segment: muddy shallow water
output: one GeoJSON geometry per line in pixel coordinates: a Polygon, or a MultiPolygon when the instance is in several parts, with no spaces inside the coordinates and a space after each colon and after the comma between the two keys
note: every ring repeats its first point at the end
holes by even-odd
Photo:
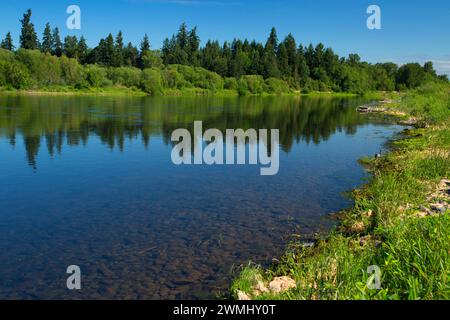
{"type": "Polygon", "coordinates": [[[365,101],[355,98],[206,98],[10,97],[0,97],[0,299],[188,299],[213,298],[226,291],[235,270],[249,261],[266,264],[274,257],[281,255],[291,233],[307,235],[330,229],[335,224],[328,215],[352,203],[342,193],[363,183],[367,175],[357,162],[358,158],[378,152],[386,140],[399,131],[399,127],[358,114],[354,108],[365,101]],[[233,129],[280,129],[280,170],[277,176],[260,176],[259,166],[175,166],[171,160],[171,132],[177,128],[192,128],[195,119],[203,121],[204,128],[233,129]],[[68,265],[79,265],[82,273],[82,290],[69,292],[66,287],[68,265]]]}

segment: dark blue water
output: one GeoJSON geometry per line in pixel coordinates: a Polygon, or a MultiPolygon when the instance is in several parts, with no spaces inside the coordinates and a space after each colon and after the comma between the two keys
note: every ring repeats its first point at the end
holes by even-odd
{"type": "Polygon", "coordinates": [[[0,299],[182,299],[213,298],[226,291],[234,271],[249,261],[265,264],[280,255],[293,232],[307,237],[331,229],[336,222],[329,218],[330,214],[352,204],[342,193],[363,183],[367,175],[357,162],[360,157],[376,153],[400,128],[377,119],[370,119],[354,111],[361,99],[274,98],[148,98],[37,97],[0,97],[0,299]],[[243,128],[280,129],[281,150],[279,175],[260,176],[259,166],[178,166],[172,165],[170,135],[175,128],[192,128],[194,120],[202,120],[204,128],[232,129],[243,128]],[[82,291],[69,291],[66,287],[66,267],[77,264],[82,270],[82,291]]]}

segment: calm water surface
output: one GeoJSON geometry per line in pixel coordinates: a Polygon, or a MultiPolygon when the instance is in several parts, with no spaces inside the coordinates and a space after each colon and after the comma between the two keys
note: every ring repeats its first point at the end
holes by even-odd
{"type": "Polygon", "coordinates": [[[249,260],[267,265],[273,257],[281,255],[290,235],[295,233],[307,236],[330,229],[335,222],[329,218],[330,214],[351,204],[342,193],[362,184],[366,175],[357,162],[358,158],[376,153],[387,139],[399,131],[399,127],[359,115],[354,108],[363,101],[357,99],[279,98],[167,98],[22,97],[0,97],[0,299],[45,299],[186,299],[213,298],[226,291],[234,271],[249,260]],[[175,128],[192,128],[194,120],[203,120],[203,128],[234,129],[263,128],[280,130],[281,150],[279,175],[260,177],[259,166],[176,166],[172,164],[170,135],[175,128]],[[82,271],[82,291],[73,292],[66,289],[66,267],[79,264],[82,271]]]}

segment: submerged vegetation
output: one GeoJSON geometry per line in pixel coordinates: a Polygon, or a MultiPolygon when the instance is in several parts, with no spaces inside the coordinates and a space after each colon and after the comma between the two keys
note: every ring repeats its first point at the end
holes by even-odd
{"type": "Polygon", "coordinates": [[[298,45],[291,33],[280,42],[274,27],[265,44],[254,41],[236,39],[222,44],[210,40],[202,47],[196,28],[189,30],[184,23],[174,37],[165,40],[161,50],[152,50],[148,35],[144,36],[139,49],[131,43],[125,46],[122,31],[114,37],[111,33],[94,48],[89,48],[84,37],[66,36],[62,41],[58,27],[54,29],[47,23],[40,42],[31,19],[32,13],[30,9],[23,15],[19,49],[15,50],[10,32],[6,35],[0,47],[0,90],[31,90],[65,92],[69,91],[92,92],[144,93],[154,95],[205,94],[212,93],[225,95],[272,94],[323,92],[344,92],[360,94],[378,90],[385,91],[412,89],[430,80],[448,82],[447,76],[437,76],[431,61],[422,66],[414,62],[400,67],[393,63],[370,64],[362,61],[357,54],[351,54],[346,58],[340,57],[322,44],[298,45]]]}
{"type": "Polygon", "coordinates": [[[353,191],[354,207],[340,214],[341,223],[331,234],[307,247],[300,241],[293,241],[283,257],[268,270],[250,265],[246,267],[232,285],[231,290],[235,298],[248,297],[254,299],[450,299],[450,180],[444,179],[450,177],[450,89],[448,85],[436,84],[427,84],[405,94],[393,101],[387,103],[388,112],[404,117],[414,117],[420,127],[406,131],[403,138],[393,142],[391,152],[375,159],[364,159],[364,163],[373,174],[371,181],[365,187],[353,191]],[[280,293],[257,290],[275,277],[288,276],[296,281],[296,288],[280,293]],[[371,266],[379,266],[381,273],[381,285],[379,289],[369,289],[368,283],[373,283],[374,275],[367,270],[371,266]]]}

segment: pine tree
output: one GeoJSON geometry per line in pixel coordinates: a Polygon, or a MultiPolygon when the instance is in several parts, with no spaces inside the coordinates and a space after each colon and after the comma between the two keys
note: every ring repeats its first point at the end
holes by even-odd
{"type": "Polygon", "coordinates": [[[115,42],[115,49],[114,66],[119,67],[123,65],[124,63],[124,51],[123,36],[122,31],[119,31],[119,32],[116,37],[115,42]]]}
{"type": "Polygon", "coordinates": [[[150,43],[149,38],[147,34],[145,34],[143,39],[141,43],[140,49],[141,53],[142,55],[142,53],[150,50],[150,43]]]}
{"type": "Polygon", "coordinates": [[[197,34],[197,27],[195,27],[189,32],[188,39],[187,52],[189,59],[189,61],[190,65],[197,66],[199,65],[199,55],[200,39],[198,35],[197,34]]]}
{"type": "Polygon", "coordinates": [[[136,67],[138,66],[137,62],[138,64],[139,53],[137,48],[133,46],[133,45],[130,41],[127,46],[124,50],[124,61],[125,65],[132,67],[136,67]]]}
{"type": "Polygon", "coordinates": [[[106,39],[102,39],[99,46],[100,47],[99,58],[100,62],[105,65],[108,66],[113,66],[114,62],[115,47],[114,46],[114,39],[111,33],[110,33],[106,39]]]}
{"type": "Polygon", "coordinates": [[[83,36],[82,35],[78,43],[78,50],[77,55],[79,62],[83,64],[87,63],[88,52],[88,48],[85,37],[83,36]]]}
{"type": "Polygon", "coordinates": [[[63,50],[63,45],[60,37],[60,33],[58,28],[56,27],[53,31],[53,36],[52,34],[53,41],[52,54],[58,56],[59,58],[62,54],[63,50]]]}
{"type": "Polygon", "coordinates": [[[176,37],[178,46],[179,46],[181,50],[185,50],[187,48],[188,44],[188,34],[187,27],[185,23],[182,23],[182,24],[179,29],[178,33],[176,37]]]}
{"type": "Polygon", "coordinates": [[[13,51],[15,47],[14,48],[12,37],[10,32],[9,31],[6,35],[5,39],[2,41],[0,46],[1,48],[6,50],[13,51]]]}
{"type": "Polygon", "coordinates": [[[47,23],[44,30],[41,47],[41,51],[45,53],[51,53],[54,45],[53,37],[50,25],[51,24],[47,23]]]}
{"type": "Polygon", "coordinates": [[[298,49],[297,59],[298,61],[298,74],[301,86],[305,86],[307,83],[309,79],[309,69],[305,56],[305,50],[304,48],[301,44],[298,49]]]}
{"type": "Polygon", "coordinates": [[[297,49],[297,45],[295,39],[292,34],[288,34],[283,43],[286,48],[288,60],[289,70],[289,76],[293,77],[295,79],[299,78],[298,77],[298,66],[297,49]]]}
{"type": "Polygon", "coordinates": [[[76,36],[66,36],[64,42],[64,46],[63,53],[69,58],[77,58],[78,52],[78,40],[76,36]]]}
{"type": "Polygon", "coordinates": [[[285,45],[285,43],[281,43],[278,47],[277,58],[277,62],[280,72],[283,77],[289,77],[291,76],[291,72],[289,64],[289,59],[287,49],[285,45]]]}
{"type": "Polygon", "coordinates": [[[22,23],[22,26],[20,38],[20,44],[21,48],[28,49],[35,49],[39,48],[39,43],[35,29],[33,24],[31,21],[32,12],[29,8],[25,13],[24,12],[23,19],[19,21],[22,23]]]}
{"type": "Polygon", "coordinates": [[[278,49],[278,40],[275,28],[272,28],[270,35],[266,43],[263,60],[264,68],[264,74],[263,74],[265,78],[276,77],[276,78],[280,77],[280,72],[278,66],[277,58],[276,53],[278,49]]]}
{"type": "Polygon", "coordinates": [[[144,68],[145,66],[144,64],[145,56],[149,54],[150,50],[150,43],[149,38],[147,34],[145,34],[143,39],[141,43],[140,49],[140,53],[138,61],[138,64],[140,68],[144,68]]]}

